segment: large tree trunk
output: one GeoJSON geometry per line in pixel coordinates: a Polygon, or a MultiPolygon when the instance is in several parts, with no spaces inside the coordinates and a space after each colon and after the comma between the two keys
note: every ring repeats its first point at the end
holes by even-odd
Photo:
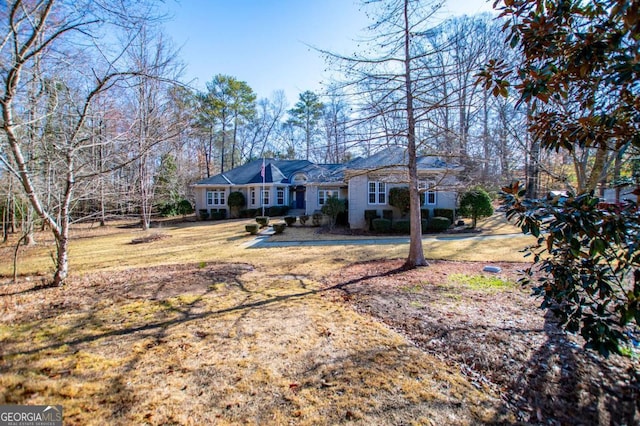
{"type": "Polygon", "coordinates": [[[414,268],[418,266],[427,266],[428,264],[424,256],[422,242],[421,216],[420,207],[420,197],[418,187],[418,183],[416,145],[416,124],[413,100],[413,86],[411,70],[410,33],[408,10],[408,0],[404,0],[404,21],[405,25],[404,29],[405,77],[406,101],[407,125],[407,143],[409,184],[410,196],[410,241],[409,254],[404,266],[407,268],[414,268]]]}
{"type": "Polygon", "coordinates": [[[591,172],[585,183],[583,188],[581,188],[579,192],[595,190],[598,184],[602,179],[606,171],[609,160],[609,150],[605,147],[600,147],[596,152],[592,167],[591,168],[591,172]]]}

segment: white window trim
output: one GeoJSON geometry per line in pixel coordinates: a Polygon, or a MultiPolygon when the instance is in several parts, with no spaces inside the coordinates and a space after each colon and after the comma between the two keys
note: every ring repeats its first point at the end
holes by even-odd
{"type": "Polygon", "coordinates": [[[208,207],[215,206],[226,206],[226,190],[222,189],[211,189],[206,191],[206,204],[208,207]]]}
{"type": "Polygon", "coordinates": [[[261,191],[261,195],[262,205],[265,206],[270,205],[270,198],[271,198],[270,194],[271,190],[267,188],[266,188],[262,190],[261,191]]]}
{"type": "Polygon", "coordinates": [[[337,198],[341,197],[338,189],[322,188],[318,190],[318,204],[319,206],[323,206],[330,197],[334,196],[337,198]]]}
{"type": "Polygon", "coordinates": [[[276,205],[281,206],[287,205],[286,204],[286,188],[284,187],[276,187],[276,205]],[[279,197],[279,193],[282,192],[282,202],[280,202],[279,197]]]}
{"type": "Polygon", "coordinates": [[[428,189],[425,193],[425,205],[427,205],[432,206],[437,205],[437,196],[438,192],[434,189],[428,189]],[[433,194],[433,201],[431,204],[429,201],[429,195],[432,194],[433,194]]]}
{"type": "Polygon", "coordinates": [[[376,181],[367,181],[367,200],[369,205],[387,205],[388,197],[387,190],[387,186],[386,182],[376,181]],[[375,191],[371,193],[371,184],[375,184],[375,191]],[[375,202],[371,202],[371,195],[375,193],[375,202]],[[385,196],[384,197],[384,202],[380,202],[381,195],[385,196]],[[383,185],[383,191],[380,191],[380,186],[383,185]]]}

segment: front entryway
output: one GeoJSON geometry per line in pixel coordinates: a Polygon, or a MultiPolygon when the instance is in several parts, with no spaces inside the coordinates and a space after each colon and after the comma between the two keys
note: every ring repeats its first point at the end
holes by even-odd
{"type": "Polygon", "coordinates": [[[302,186],[297,186],[295,189],[295,208],[298,209],[305,209],[306,205],[305,204],[305,199],[306,187],[302,186]]]}

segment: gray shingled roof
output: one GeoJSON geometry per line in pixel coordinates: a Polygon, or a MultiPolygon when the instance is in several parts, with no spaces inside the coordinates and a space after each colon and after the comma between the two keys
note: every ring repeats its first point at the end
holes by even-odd
{"type": "MultiPolygon", "coordinates": [[[[287,160],[265,159],[265,183],[290,183],[291,177],[297,172],[302,172],[306,174],[310,182],[320,183],[325,182],[344,182],[344,172],[348,170],[371,170],[389,167],[406,167],[408,159],[406,149],[399,146],[387,148],[371,156],[364,158],[357,158],[345,164],[315,164],[305,160],[287,160]]],[[[232,185],[257,184],[262,183],[261,169],[263,160],[258,159],[236,168],[200,181],[195,184],[204,186],[217,185],[232,185]]],[[[418,158],[418,169],[424,169],[454,167],[435,157],[424,156],[418,158]]]]}
{"type": "MultiPolygon", "coordinates": [[[[402,167],[406,167],[408,162],[408,156],[406,148],[399,146],[393,146],[384,149],[368,157],[355,159],[345,165],[345,168],[349,170],[369,170],[395,166],[402,167]]],[[[419,169],[455,167],[435,157],[431,156],[419,156],[417,160],[417,165],[419,169]]]]}
{"type": "MultiPolygon", "coordinates": [[[[212,176],[206,179],[196,182],[195,185],[240,185],[254,183],[262,183],[261,169],[263,160],[258,159],[220,174],[212,176]]],[[[265,159],[265,183],[287,183],[293,174],[314,164],[306,160],[285,160],[265,159]]]]}

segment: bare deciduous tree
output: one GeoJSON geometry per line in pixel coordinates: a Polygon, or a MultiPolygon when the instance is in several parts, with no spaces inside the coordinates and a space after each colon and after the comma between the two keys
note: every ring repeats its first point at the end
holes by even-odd
{"type": "MultiPolygon", "coordinates": [[[[87,124],[95,101],[142,72],[129,66],[124,62],[123,53],[131,47],[131,38],[127,39],[120,50],[114,49],[113,39],[125,29],[140,28],[142,23],[150,21],[153,3],[143,1],[123,1],[107,4],[97,1],[44,0],[37,2],[10,0],[0,19],[0,56],[2,60],[0,67],[0,109],[2,114],[1,131],[9,152],[5,161],[7,167],[18,179],[33,209],[54,235],[56,243],[56,269],[53,279],[53,285],[62,285],[68,276],[68,257],[69,229],[75,193],[81,179],[96,175],[95,171],[86,170],[88,152],[92,150],[95,141],[87,124]],[[35,79],[54,82],[49,88],[64,101],[52,106],[59,120],[49,132],[38,132],[54,114],[30,118],[27,112],[30,101],[29,83],[35,79]],[[28,146],[31,134],[35,134],[54,157],[55,173],[47,180],[51,185],[41,185],[40,174],[31,168],[28,146]],[[55,203],[46,199],[52,190],[55,196],[55,203]]],[[[137,32],[123,32],[137,37],[137,32]]]]}
{"type": "Polygon", "coordinates": [[[428,265],[423,250],[421,232],[420,193],[417,163],[419,144],[419,124],[437,104],[424,102],[417,95],[425,89],[427,75],[424,71],[424,59],[437,53],[431,44],[425,43],[426,37],[433,29],[433,16],[443,4],[438,1],[394,0],[373,0],[365,2],[376,16],[376,23],[367,28],[372,37],[368,44],[376,54],[369,55],[361,54],[347,57],[328,52],[329,57],[343,65],[347,80],[344,90],[365,101],[361,104],[374,108],[360,108],[361,120],[366,121],[374,119],[386,123],[384,127],[374,130],[375,138],[381,141],[396,140],[406,148],[406,172],[410,195],[410,244],[405,266],[409,268],[428,265]]]}

